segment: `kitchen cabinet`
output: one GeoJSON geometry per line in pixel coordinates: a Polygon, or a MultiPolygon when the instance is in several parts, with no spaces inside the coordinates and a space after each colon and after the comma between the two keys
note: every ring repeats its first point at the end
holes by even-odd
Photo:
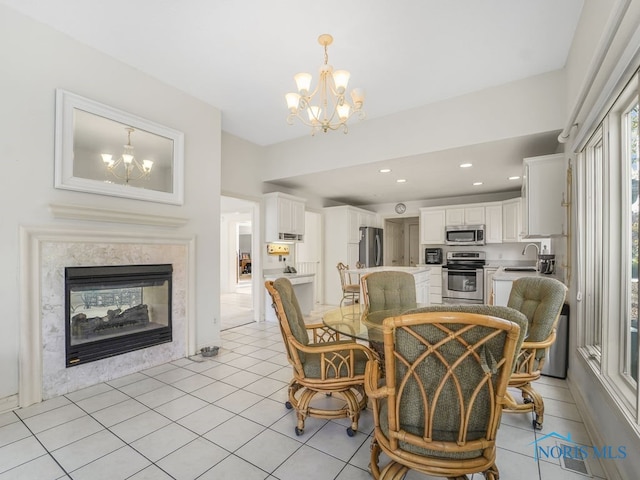
{"type": "Polygon", "coordinates": [[[503,280],[505,279],[498,280],[494,278],[492,283],[493,287],[493,304],[499,306],[507,306],[508,301],[512,286],[513,280],[503,280]]]}
{"type": "Polygon", "coordinates": [[[357,210],[353,209],[347,208],[347,228],[348,242],[358,244],[360,239],[360,235],[359,228],[361,225],[361,214],[357,210]]]}
{"type": "Polygon", "coordinates": [[[442,304],[442,267],[438,265],[428,265],[430,270],[429,287],[429,304],[442,304]]]}
{"type": "Polygon", "coordinates": [[[521,198],[515,198],[517,199],[506,200],[502,202],[502,238],[503,242],[517,242],[521,241],[521,230],[522,232],[521,215],[522,205],[521,198]]]}
{"type": "Polygon", "coordinates": [[[484,303],[490,305],[495,305],[494,292],[494,282],[493,277],[499,267],[485,266],[484,271],[484,284],[485,288],[484,297],[484,303]]]}
{"type": "Polygon", "coordinates": [[[322,280],[324,292],[324,304],[338,305],[342,297],[342,292],[339,274],[337,270],[337,264],[341,262],[347,265],[351,268],[355,268],[356,264],[359,260],[359,244],[360,236],[359,227],[364,226],[376,226],[378,221],[376,213],[351,206],[337,206],[323,208],[324,224],[324,242],[325,250],[322,280]]]}
{"type": "Polygon", "coordinates": [[[430,280],[431,276],[429,270],[425,270],[414,274],[415,283],[416,289],[416,302],[424,304],[430,304],[430,280]]]}
{"type": "Polygon", "coordinates": [[[485,213],[485,243],[503,243],[503,222],[502,218],[503,214],[502,202],[497,202],[493,204],[488,204],[484,207],[485,213]]]}
{"type": "Polygon", "coordinates": [[[536,272],[506,272],[503,268],[499,268],[493,275],[493,285],[494,305],[503,306],[507,306],[513,283],[517,278],[532,276],[539,276],[540,274],[536,272]]]}
{"type": "Polygon", "coordinates": [[[562,206],[566,181],[566,167],[564,154],[556,154],[544,156],[525,158],[523,166],[524,170],[522,192],[522,225],[524,237],[546,237],[554,235],[561,235],[565,233],[565,208],[562,206]]]}
{"type": "Polygon", "coordinates": [[[265,218],[265,240],[268,242],[279,242],[283,241],[296,242],[304,242],[305,218],[305,208],[306,200],[298,197],[278,192],[268,194],[264,194],[265,218]]]}
{"type": "Polygon", "coordinates": [[[444,208],[420,208],[420,244],[445,244],[445,222],[446,216],[444,208]]]}
{"type": "Polygon", "coordinates": [[[472,205],[474,206],[454,207],[450,207],[446,208],[446,221],[445,225],[449,226],[462,225],[478,225],[485,224],[485,209],[484,205],[472,205]]]}

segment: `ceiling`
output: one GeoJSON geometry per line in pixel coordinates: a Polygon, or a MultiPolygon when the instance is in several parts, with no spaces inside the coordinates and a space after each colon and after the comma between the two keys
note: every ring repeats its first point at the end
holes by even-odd
{"type": "MultiPolygon", "coordinates": [[[[394,2],[386,0],[279,0],[273,3],[262,0],[112,0],[99,2],[83,0],[0,0],[3,4],[66,33],[72,37],[133,66],[222,110],[222,130],[263,146],[310,135],[307,127],[287,124],[284,94],[295,89],[293,74],[307,70],[315,76],[323,60],[323,49],[317,42],[318,34],[331,33],[335,40],[329,48],[329,62],[337,68],[351,71],[350,87],[362,87],[366,91],[365,112],[370,120],[427,104],[563,68],[584,0],[401,0],[394,2]]],[[[476,193],[468,180],[484,181],[483,192],[513,189],[504,176],[520,174],[518,158],[552,152],[557,131],[541,135],[384,162],[303,177],[278,179],[280,185],[306,188],[337,201],[346,200],[356,204],[381,203],[411,199],[426,192],[435,196],[476,193]],[[382,176],[371,173],[383,166],[394,169],[390,175],[406,175],[425,183],[398,191],[398,185],[376,187],[382,176]],[[459,158],[473,158],[474,167],[463,174],[456,170],[459,158]],[[455,183],[428,182],[436,174],[448,175],[455,183]],[[452,170],[442,171],[445,156],[452,170]]]]}

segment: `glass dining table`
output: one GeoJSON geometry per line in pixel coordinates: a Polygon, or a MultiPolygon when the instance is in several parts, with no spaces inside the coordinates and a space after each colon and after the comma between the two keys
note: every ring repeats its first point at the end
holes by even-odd
{"type": "Polygon", "coordinates": [[[326,311],[323,315],[322,320],[324,325],[332,330],[338,332],[342,335],[367,342],[379,359],[383,358],[383,323],[384,319],[402,314],[411,310],[427,306],[427,304],[416,303],[415,306],[375,311],[372,312],[365,308],[364,304],[359,304],[355,304],[347,305],[326,311]]]}

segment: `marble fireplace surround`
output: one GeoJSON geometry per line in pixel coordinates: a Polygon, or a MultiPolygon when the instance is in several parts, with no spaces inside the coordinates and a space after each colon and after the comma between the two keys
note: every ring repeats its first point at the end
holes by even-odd
{"type": "Polygon", "coordinates": [[[19,374],[19,405],[22,407],[99,383],[123,376],[183,357],[194,351],[196,343],[194,318],[195,238],[176,235],[162,228],[162,232],[154,230],[146,235],[123,231],[44,227],[22,227],[20,232],[21,252],[20,267],[21,297],[19,374]],[[64,295],[64,266],[145,264],[168,263],[173,264],[173,287],[172,304],[173,338],[171,342],[76,366],[65,369],[64,295]]]}

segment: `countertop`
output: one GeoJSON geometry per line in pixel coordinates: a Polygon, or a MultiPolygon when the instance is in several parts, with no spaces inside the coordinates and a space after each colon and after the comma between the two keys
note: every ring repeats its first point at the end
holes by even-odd
{"type": "Polygon", "coordinates": [[[429,271],[429,267],[425,266],[408,267],[404,266],[400,266],[396,267],[392,266],[383,266],[379,267],[371,267],[356,269],[352,269],[348,270],[349,273],[360,274],[362,275],[365,274],[382,271],[396,271],[405,272],[413,274],[422,272],[429,271]]]}
{"type": "Polygon", "coordinates": [[[269,271],[264,271],[262,276],[266,279],[273,279],[285,277],[291,279],[295,278],[314,277],[316,273],[284,273],[281,271],[275,271],[271,270],[269,271]]]}
{"type": "MultiPolygon", "coordinates": [[[[493,276],[493,279],[497,281],[512,281],[518,278],[526,276],[537,276],[548,277],[560,280],[555,274],[543,274],[536,271],[535,272],[527,271],[505,271],[504,266],[500,266],[493,276]]],[[[524,266],[529,266],[531,263],[523,265],[524,266]]],[[[507,265],[510,266],[520,266],[518,265],[507,265]]]]}
{"type": "Polygon", "coordinates": [[[518,267],[535,266],[535,260],[505,260],[500,259],[496,260],[487,260],[484,268],[514,267],[518,267]]]}

